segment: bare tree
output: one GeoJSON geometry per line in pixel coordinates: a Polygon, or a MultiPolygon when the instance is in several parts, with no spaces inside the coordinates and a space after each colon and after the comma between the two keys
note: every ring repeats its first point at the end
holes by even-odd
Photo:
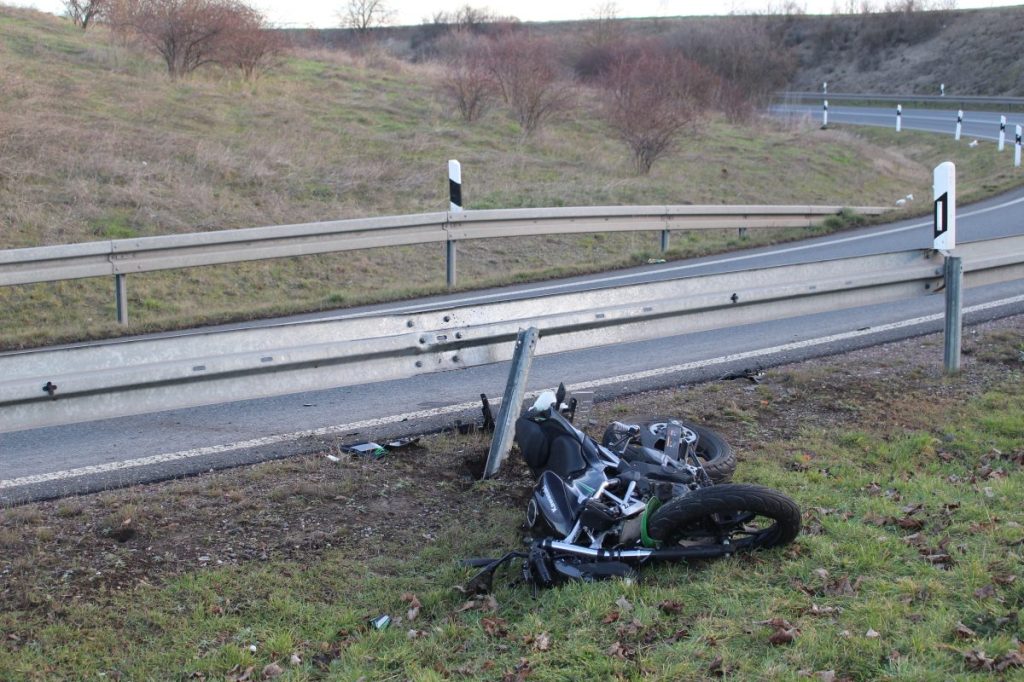
{"type": "Polygon", "coordinates": [[[616,61],[602,80],[605,93],[603,112],[605,120],[617,136],[631,150],[634,169],[641,175],[649,173],[653,163],[671,149],[685,130],[694,130],[714,91],[716,78],[703,67],[677,54],[647,50],[623,55],[616,61]]]}
{"type": "Polygon", "coordinates": [[[510,107],[525,136],[529,136],[550,119],[570,106],[573,95],[571,87],[561,77],[559,64],[550,42],[518,33],[510,33],[494,41],[488,53],[488,67],[504,102],[510,107]]]}
{"type": "Polygon", "coordinates": [[[442,82],[444,90],[453,101],[463,120],[468,123],[475,121],[484,113],[496,95],[496,84],[489,68],[484,49],[478,44],[471,44],[457,52],[448,62],[446,73],[442,82]]]}
{"type": "Polygon", "coordinates": [[[86,30],[90,24],[102,14],[106,4],[106,0],[63,0],[66,15],[70,18],[75,25],[86,30]]]}
{"type": "Polygon", "coordinates": [[[373,29],[390,23],[395,13],[389,8],[384,0],[349,0],[339,13],[342,27],[353,29],[359,36],[366,37],[373,29]]]}
{"type": "Polygon", "coordinates": [[[217,61],[226,67],[238,68],[244,80],[253,81],[274,65],[285,46],[282,36],[271,29],[262,13],[248,6],[241,5],[236,7],[229,19],[227,27],[216,43],[217,61]]]}
{"type": "Polygon", "coordinates": [[[110,11],[111,21],[116,30],[134,33],[158,52],[164,60],[171,78],[176,79],[187,75],[203,65],[217,62],[221,57],[222,42],[240,14],[251,10],[238,0],[115,0],[110,11]]]}

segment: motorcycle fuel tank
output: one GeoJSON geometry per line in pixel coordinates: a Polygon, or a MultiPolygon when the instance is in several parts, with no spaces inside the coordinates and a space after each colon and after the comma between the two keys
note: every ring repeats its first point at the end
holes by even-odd
{"type": "Polygon", "coordinates": [[[535,487],[532,501],[552,529],[563,536],[567,535],[572,529],[582,506],[575,491],[571,488],[558,476],[550,471],[545,471],[541,475],[535,487]]]}

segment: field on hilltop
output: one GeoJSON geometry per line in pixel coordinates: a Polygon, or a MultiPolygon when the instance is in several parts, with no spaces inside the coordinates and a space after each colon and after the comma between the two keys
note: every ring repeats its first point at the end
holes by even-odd
{"type": "MultiPolygon", "coordinates": [[[[469,209],[576,205],[797,203],[801,204],[890,205],[904,195],[928,196],[932,166],[949,158],[959,163],[962,199],[992,194],[1022,180],[988,144],[974,149],[934,135],[818,128],[816,120],[788,123],[759,118],[737,124],[712,114],[646,177],[634,174],[625,150],[597,115],[599,93],[584,86],[574,87],[574,108],[530,137],[524,137],[511,116],[497,106],[472,125],[463,124],[442,94],[443,68],[436,63],[412,64],[372,48],[358,53],[301,47],[286,52],[277,68],[253,84],[222,70],[205,70],[173,82],[157,59],[115,40],[101,25],[84,33],[65,20],[28,10],[0,8],[0,249],[142,236],[442,210],[447,206],[446,159],[462,161],[466,204],[469,209]]],[[[18,347],[345,306],[444,291],[443,246],[394,248],[131,276],[128,281],[131,324],[123,328],[114,323],[112,282],[96,279],[0,289],[5,316],[0,347],[18,347]]],[[[742,239],[733,231],[674,235],[670,253],[659,253],[657,234],[589,235],[460,243],[459,286],[469,288],[640,264],[651,258],[676,258],[816,234],[816,230],[751,231],[742,239]]]]}

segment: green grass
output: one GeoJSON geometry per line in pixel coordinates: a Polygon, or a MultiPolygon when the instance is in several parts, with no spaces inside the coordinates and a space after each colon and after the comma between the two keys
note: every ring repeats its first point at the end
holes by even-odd
{"type": "Polygon", "coordinates": [[[530,481],[513,467],[497,481],[459,487],[428,472],[457,470],[460,458],[481,449],[481,442],[445,434],[425,439],[426,454],[392,454],[348,472],[317,457],[273,463],[150,488],[6,510],[0,518],[0,544],[27,556],[0,566],[12,580],[31,573],[62,524],[85,524],[94,503],[110,511],[94,525],[101,537],[131,521],[142,536],[123,544],[68,537],[86,563],[62,578],[49,567],[36,573],[32,590],[17,582],[0,594],[0,680],[94,679],[98,674],[135,680],[239,678],[251,666],[253,680],[271,663],[281,666],[286,680],[596,679],[663,680],[726,678],[735,680],[841,679],[939,680],[1014,679],[1022,670],[1010,666],[1002,677],[971,667],[1014,663],[1020,653],[1024,525],[1024,376],[1020,360],[1005,352],[1024,348],[1019,325],[978,338],[960,379],[943,378],[939,359],[912,353],[919,340],[893,347],[896,351],[773,369],[753,392],[738,382],[723,382],[635,396],[595,406],[598,424],[627,413],[678,412],[711,421],[741,452],[736,478],[776,487],[799,501],[805,526],[797,541],[784,549],[704,563],[647,567],[640,583],[571,584],[536,595],[511,581],[516,571],[499,574],[492,604],[471,601],[454,589],[471,575],[455,559],[499,553],[517,546],[521,496],[530,481]],[[190,552],[225,556],[225,545],[245,542],[216,534],[231,517],[245,535],[268,532],[259,522],[289,511],[296,514],[289,525],[356,521],[321,551],[268,549],[270,557],[218,568],[212,560],[195,567],[190,552]],[[431,509],[444,497],[439,527],[426,533],[402,499],[419,495],[431,509]],[[195,530],[173,542],[178,553],[170,565],[149,558],[167,555],[160,530],[184,522],[195,530]],[[777,618],[797,629],[793,642],[776,646],[769,642],[777,618]],[[395,619],[390,629],[373,630],[367,622],[384,613],[395,619]],[[119,584],[118,573],[132,574],[141,565],[156,572],[119,584]],[[317,513],[323,505],[337,505],[345,513],[317,513]],[[421,605],[413,621],[408,614],[413,596],[421,605]],[[336,483],[311,480],[324,470],[336,483]]]}

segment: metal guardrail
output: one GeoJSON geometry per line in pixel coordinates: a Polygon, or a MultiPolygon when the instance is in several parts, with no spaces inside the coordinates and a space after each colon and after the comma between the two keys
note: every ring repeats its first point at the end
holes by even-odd
{"type": "MultiPolygon", "coordinates": [[[[460,213],[442,212],[136,238],[0,251],[0,286],[16,285],[91,277],[125,275],[150,271],[392,246],[473,239],[590,232],[810,226],[843,210],[842,206],[682,206],[580,207],[464,211],[460,213]]],[[[883,207],[850,207],[862,215],[878,215],[890,209],[883,207]]]]}
{"type": "Polygon", "coordinates": [[[832,101],[871,101],[894,102],[952,103],[1024,107],[1024,97],[980,96],[956,95],[951,94],[943,96],[933,95],[903,94],[837,93],[830,92],[826,94],[819,91],[788,91],[780,93],[776,96],[776,100],[811,100],[819,102],[825,99],[832,101]]]}
{"type": "MultiPolygon", "coordinates": [[[[916,250],[665,281],[531,299],[452,308],[400,316],[383,315],[197,334],[171,338],[130,340],[97,346],[43,350],[0,356],[0,432],[388,380],[509,360],[519,330],[533,326],[540,331],[539,354],[651,339],[927,295],[937,290],[943,274],[942,257],[932,250],[916,250]]],[[[1024,278],[1024,236],[958,245],[956,253],[964,262],[964,287],[1024,278]]]]}

